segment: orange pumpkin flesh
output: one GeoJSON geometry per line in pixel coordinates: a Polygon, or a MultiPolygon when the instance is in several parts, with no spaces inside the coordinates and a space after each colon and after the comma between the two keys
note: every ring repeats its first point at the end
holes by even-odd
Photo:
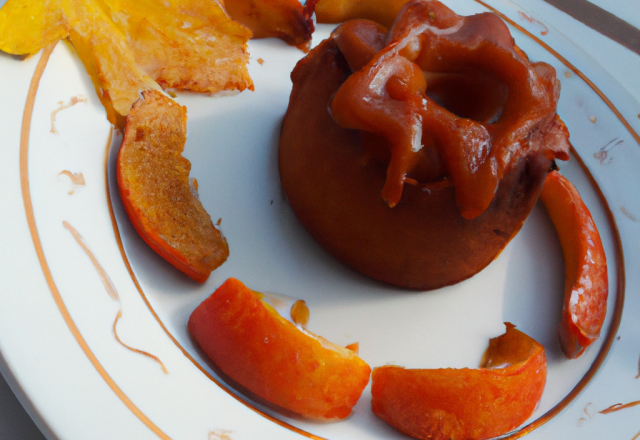
{"type": "Polygon", "coordinates": [[[568,358],[577,358],[584,352],[585,348],[598,338],[606,315],[608,291],[608,278],[606,258],[598,231],[589,211],[574,186],[558,172],[554,171],[547,176],[540,197],[547,210],[558,234],[563,251],[565,263],[565,288],[562,318],[558,328],[562,350],[568,358]]]}
{"type": "Polygon", "coordinates": [[[325,420],[342,419],[348,416],[369,380],[371,368],[350,350],[333,344],[308,332],[286,320],[272,307],[261,299],[265,296],[249,289],[236,279],[230,278],[208,298],[193,311],[188,323],[188,330],[192,338],[214,364],[227,376],[256,395],[275,405],[309,418],[325,420]]]}
{"type": "Polygon", "coordinates": [[[137,232],[162,257],[196,281],[203,283],[213,270],[225,262],[230,252],[226,240],[214,226],[209,215],[197,197],[196,189],[189,183],[190,162],[181,155],[186,141],[186,109],[157,91],[146,91],[133,106],[127,119],[124,137],[118,156],[117,167],[118,186],[124,207],[137,232]]]}
{"type": "Polygon", "coordinates": [[[372,408],[374,413],[399,431],[419,439],[440,440],[475,440],[488,439],[507,433],[523,423],[531,416],[541,397],[546,379],[546,358],[543,346],[515,328],[509,323],[505,334],[491,340],[481,369],[406,369],[395,366],[386,366],[373,369],[372,408]]]}

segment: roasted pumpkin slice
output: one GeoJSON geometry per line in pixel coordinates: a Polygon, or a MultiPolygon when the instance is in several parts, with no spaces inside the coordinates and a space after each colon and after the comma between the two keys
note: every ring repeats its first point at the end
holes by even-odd
{"type": "Polygon", "coordinates": [[[563,251],[565,264],[565,289],[562,316],[558,329],[562,350],[568,358],[578,358],[586,348],[598,338],[606,316],[608,292],[608,276],[606,258],[598,230],[588,209],[574,186],[557,171],[552,171],[546,178],[540,198],[545,206],[558,234],[563,251]]]}
{"type": "Polygon", "coordinates": [[[339,346],[309,332],[300,324],[296,325],[282,317],[266,300],[265,295],[251,290],[238,280],[230,278],[208,298],[195,309],[188,322],[188,331],[193,339],[211,361],[233,381],[270,403],[309,418],[325,420],[342,419],[349,416],[369,380],[371,368],[350,349],[339,346]]]}
{"type": "Polygon", "coordinates": [[[544,349],[540,344],[508,323],[506,333],[491,340],[480,369],[407,369],[396,366],[387,366],[375,368],[372,374],[372,408],[374,413],[399,431],[419,439],[430,440],[478,440],[496,437],[515,429],[530,417],[541,398],[546,380],[546,358],[544,349]]]}
{"type": "Polygon", "coordinates": [[[215,226],[198,198],[197,191],[189,178],[191,164],[182,154],[186,140],[186,109],[157,91],[146,91],[133,106],[127,120],[124,138],[118,155],[117,168],[118,186],[124,207],[135,228],[144,240],[162,257],[196,281],[204,282],[213,270],[225,262],[230,252],[226,240],[215,226]]]}

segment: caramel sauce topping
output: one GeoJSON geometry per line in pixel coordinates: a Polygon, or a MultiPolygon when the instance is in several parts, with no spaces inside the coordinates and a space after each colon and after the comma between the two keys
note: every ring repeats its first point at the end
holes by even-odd
{"type": "Polygon", "coordinates": [[[297,300],[293,305],[290,312],[291,318],[294,323],[305,328],[308,323],[310,315],[310,312],[304,300],[297,300]]]}
{"type": "Polygon", "coordinates": [[[554,68],[544,63],[531,63],[523,52],[515,45],[506,25],[494,14],[484,13],[466,17],[459,16],[437,1],[414,0],[405,6],[388,32],[384,33],[380,26],[361,20],[346,23],[335,31],[333,37],[346,59],[353,73],[337,91],[330,105],[332,116],[340,126],[364,131],[363,144],[372,151],[372,156],[381,158],[387,149],[388,169],[382,197],[391,208],[400,203],[404,182],[430,183],[450,179],[455,187],[457,203],[464,218],[473,218],[484,212],[492,200],[499,181],[512,163],[531,150],[543,149],[549,158],[568,159],[568,131],[556,114],[559,87],[554,68]]]}

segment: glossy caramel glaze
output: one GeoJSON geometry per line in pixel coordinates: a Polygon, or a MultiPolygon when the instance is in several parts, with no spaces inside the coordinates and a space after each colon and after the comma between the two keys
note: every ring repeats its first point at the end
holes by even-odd
{"type": "MultiPolygon", "coordinates": [[[[566,159],[569,146],[566,129],[555,115],[560,86],[552,67],[543,63],[530,63],[525,54],[516,47],[506,25],[495,14],[485,13],[467,17],[458,16],[439,2],[422,0],[408,3],[398,16],[394,25],[386,35],[386,46],[373,55],[361,69],[353,69],[353,50],[344,51],[342,40],[362,38],[353,24],[333,34],[354,73],[338,89],[330,104],[333,117],[340,126],[361,130],[381,136],[387,140],[390,157],[385,185],[382,190],[382,196],[392,208],[399,202],[407,176],[412,174],[421,163],[432,159],[421,150],[435,150],[442,167],[442,174],[451,180],[456,189],[457,202],[464,217],[474,218],[485,210],[493,198],[497,184],[511,163],[530,150],[543,149],[549,157],[566,159]]],[[[418,181],[443,180],[440,176],[419,176],[418,181]]],[[[369,47],[358,55],[358,67],[362,64],[363,54],[370,55],[369,47]]],[[[371,36],[366,35],[366,42],[372,41],[371,36]]]]}

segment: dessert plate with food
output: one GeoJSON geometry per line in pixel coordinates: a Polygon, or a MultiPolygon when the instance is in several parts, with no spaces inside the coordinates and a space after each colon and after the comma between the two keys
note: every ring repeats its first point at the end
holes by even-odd
{"type": "Polygon", "coordinates": [[[0,10],[2,125],[5,158],[2,162],[3,231],[0,334],[3,370],[40,429],[50,438],[275,439],[444,439],[637,437],[638,375],[638,298],[624,294],[640,287],[631,268],[640,262],[639,205],[635,192],[640,154],[640,105],[601,66],[557,28],[510,2],[410,0],[360,2],[339,0],[261,2],[236,0],[204,7],[196,1],[62,0],[54,6],[10,0],[0,10]]]}

